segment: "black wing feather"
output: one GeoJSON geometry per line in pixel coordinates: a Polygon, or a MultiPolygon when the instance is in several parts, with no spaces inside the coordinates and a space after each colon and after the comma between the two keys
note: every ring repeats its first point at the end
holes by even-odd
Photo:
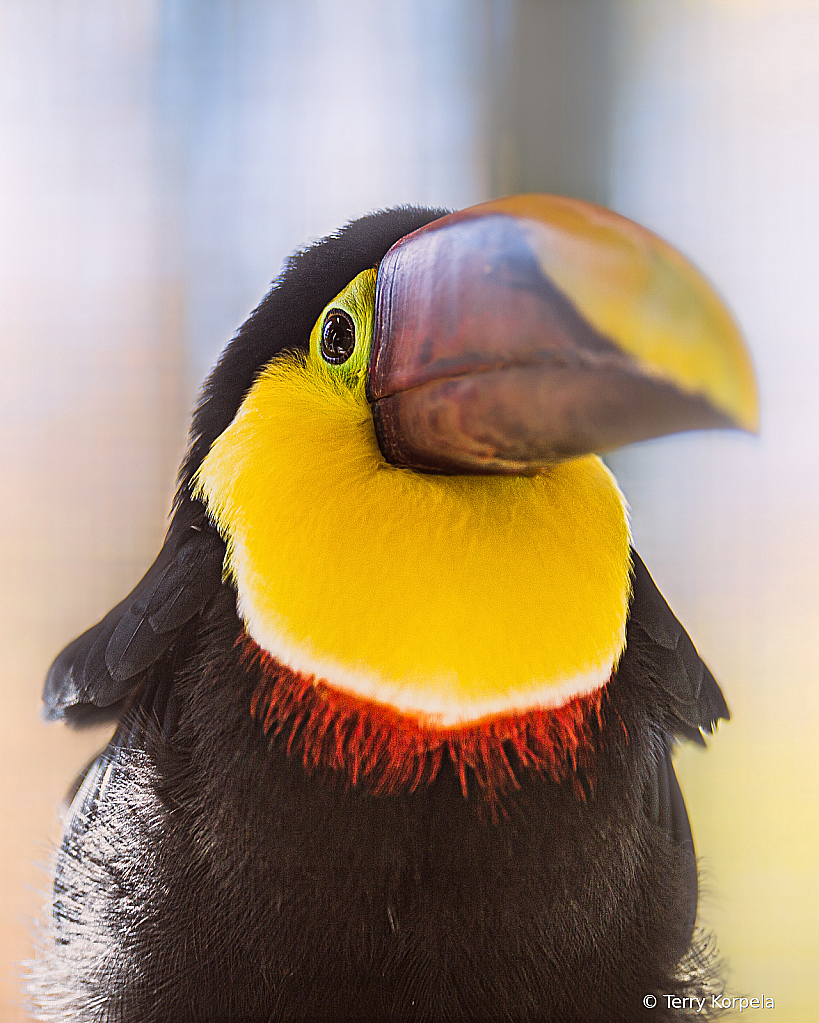
{"type": "Polygon", "coordinates": [[[730,718],[730,713],[722,693],[712,674],[699,656],[690,638],[667,604],[636,551],[632,551],[632,578],[633,590],[629,622],[630,642],[636,640],[642,648],[650,647],[656,685],[660,686],[668,700],[673,732],[699,744],[705,744],[701,732],[712,733],[718,720],[730,718]]]}
{"type": "Polygon", "coordinates": [[[154,585],[144,590],[117,624],[105,649],[105,663],[113,680],[122,683],[145,671],[163,653],[178,630],[203,608],[220,584],[225,546],[216,532],[191,529],[191,536],[179,548],[173,560],[159,575],[154,585]]]}
{"type": "Polygon", "coordinates": [[[208,523],[202,506],[192,502],[178,510],[160,554],[131,593],[97,624],[67,646],[53,663],[47,677],[43,696],[46,716],[51,719],[66,719],[78,725],[107,716],[91,708],[110,708],[112,713],[175,640],[181,629],[207,605],[221,585],[225,546],[215,529],[208,523]]]}
{"type": "Polygon", "coordinates": [[[658,695],[663,722],[654,745],[653,762],[646,781],[644,793],[648,818],[666,834],[681,856],[679,882],[685,895],[685,918],[680,921],[679,954],[683,955],[689,945],[695,924],[698,898],[698,877],[692,832],[682,793],[673,767],[672,750],[675,738],[682,737],[704,745],[703,732],[712,733],[719,719],[729,719],[729,711],[721,691],[713,676],[699,656],[690,638],[663,598],[638,554],[632,550],[632,595],[625,657],[638,657],[647,669],[647,680],[658,695]]]}
{"type": "Polygon", "coordinates": [[[201,606],[196,595],[197,591],[214,592],[221,580],[225,546],[217,533],[211,530],[194,529],[191,537],[179,549],[173,563],[174,571],[166,570],[162,578],[146,604],[145,613],[147,621],[156,633],[164,633],[181,628],[201,606]],[[192,613],[192,604],[199,604],[192,613]]]}

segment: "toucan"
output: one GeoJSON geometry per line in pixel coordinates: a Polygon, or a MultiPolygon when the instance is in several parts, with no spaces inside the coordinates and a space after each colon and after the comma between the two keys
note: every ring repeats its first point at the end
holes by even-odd
{"type": "Polygon", "coordinates": [[[678,739],[700,742],[728,712],[723,694],[631,546],[627,504],[600,453],[678,430],[757,427],[757,392],[749,355],[730,315],[700,272],[657,236],[603,207],[570,198],[531,194],[492,201],[457,212],[406,206],[365,216],[292,256],[270,291],[225,350],[201,392],[164,547],[133,592],[57,657],[44,685],[45,714],[74,725],[114,719],[117,731],[74,786],[56,861],[50,919],[30,986],[36,1018],[71,1023],[272,1023],[276,1021],[621,1021],[705,1018],[718,982],[710,941],[696,928],[697,868],[688,817],[671,759],[678,739]]]}

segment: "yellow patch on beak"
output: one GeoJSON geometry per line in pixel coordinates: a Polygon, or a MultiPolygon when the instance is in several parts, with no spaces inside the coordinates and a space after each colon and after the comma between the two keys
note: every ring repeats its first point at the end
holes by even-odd
{"type": "Polygon", "coordinates": [[[694,267],[667,243],[644,228],[602,207],[560,196],[524,195],[492,201],[476,208],[529,219],[528,238],[545,274],[572,302],[590,324],[635,358],[642,369],[692,394],[701,395],[739,427],[754,432],[758,427],[758,399],[753,367],[739,331],[718,296],[694,267]]]}

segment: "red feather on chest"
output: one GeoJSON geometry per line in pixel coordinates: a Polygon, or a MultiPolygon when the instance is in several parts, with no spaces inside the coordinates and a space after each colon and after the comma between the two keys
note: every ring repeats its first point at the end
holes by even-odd
{"type": "Polygon", "coordinates": [[[377,796],[413,790],[434,780],[447,760],[451,762],[465,798],[473,791],[479,799],[494,806],[506,794],[520,786],[520,778],[527,774],[538,774],[558,783],[569,782],[580,799],[594,785],[593,764],[601,741],[606,697],[606,688],[570,700],[560,707],[494,716],[463,725],[443,728],[333,687],[328,681],[293,671],[265,652],[244,631],[238,640],[243,668],[259,675],[251,700],[251,713],[269,737],[284,743],[288,756],[300,760],[308,774],[351,786],[361,786],[377,796]]]}

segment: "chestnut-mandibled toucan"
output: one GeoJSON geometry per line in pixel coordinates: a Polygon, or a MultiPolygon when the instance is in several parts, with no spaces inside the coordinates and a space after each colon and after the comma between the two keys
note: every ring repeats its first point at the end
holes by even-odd
{"type": "Polygon", "coordinates": [[[51,924],[31,984],[38,1019],[88,1023],[315,1020],[665,1020],[689,1018],[714,980],[701,933],[695,934],[697,872],[689,822],[670,756],[678,737],[700,742],[728,712],[719,688],[631,546],[625,500],[598,454],[629,442],[698,427],[756,428],[757,400],[752,366],[735,325],[707,283],[674,249],[632,222],[583,201],[536,195],[497,200],[456,213],[405,207],[364,217],[296,255],[227,348],[203,389],[167,537],[157,559],[127,598],[61,653],[49,672],[44,697],[48,716],[76,724],[115,718],[117,732],[76,784],[57,860],[51,924]]]}

